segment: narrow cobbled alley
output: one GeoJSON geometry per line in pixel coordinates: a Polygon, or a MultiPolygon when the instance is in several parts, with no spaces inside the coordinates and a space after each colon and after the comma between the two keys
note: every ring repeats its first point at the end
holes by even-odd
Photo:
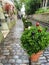
{"type": "Polygon", "coordinates": [[[28,56],[27,53],[23,50],[23,48],[21,47],[21,41],[20,41],[20,38],[23,32],[24,27],[23,26],[22,20],[18,20],[18,21],[16,21],[16,24],[13,29],[10,32],[7,36],[2,44],[0,44],[0,65],[29,65],[29,60],[28,60],[28,56]],[[3,45],[2,45],[3,44],[3,45]]]}

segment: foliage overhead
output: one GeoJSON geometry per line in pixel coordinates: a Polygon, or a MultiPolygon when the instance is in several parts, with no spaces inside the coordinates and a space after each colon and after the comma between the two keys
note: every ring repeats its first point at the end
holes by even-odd
{"type": "Polygon", "coordinates": [[[34,13],[38,14],[47,13],[49,13],[49,8],[46,9],[46,10],[42,8],[40,8],[34,13]]]}
{"type": "Polygon", "coordinates": [[[14,0],[15,7],[19,10],[20,10],[21,6],[21,4],[16,0],[14,0]]]}
{"type": "Polygon", "coordinates": [[[41,4],[41,0],[25,0],[25,2],[26,14],[31,14],[35,13],[35,11],[39,8],[41,4]]]}

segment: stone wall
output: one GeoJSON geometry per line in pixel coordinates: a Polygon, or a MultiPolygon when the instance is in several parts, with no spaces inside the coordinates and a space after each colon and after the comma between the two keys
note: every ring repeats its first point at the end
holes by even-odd
{"type": "Polygon", "coordinates": [[[49,13],[45,13],[47,14],[38,14],[32,15],[32,19],[33,19],[45,22],[49,22],[49,13]]]}

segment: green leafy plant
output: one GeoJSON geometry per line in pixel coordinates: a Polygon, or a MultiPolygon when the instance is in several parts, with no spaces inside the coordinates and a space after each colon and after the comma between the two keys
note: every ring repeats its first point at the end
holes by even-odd
{"type": "Polygon", "coordinates": [[[32,26],[32,23],[30,21],[26,20],[24,23],[25,28],[29,28],[27,27],[32,26]]]}
{"type": "Polygon", "coordinates": [[[22,18],[23,24],[24,22],[24,27],[27,28],[30,26],[32,26],[32,25],[31,21],[27,20],[26,18],[22,18]]]}
{"type": "Polygon", "coordinates": [[[37,9],[39,9],[41,4],[41,0],[27,0],[25,1],[25,5],[26,13],[27,15],[34,14],[37,9]]]}
{"type": "Polygon", "coordinates": [[[24,23],[27,19],[23,17],[22,16],[22,20],[24,23]]]}
{"type": "Polygon", "coordinates": [[[38,51],[43,50],[48,46],[49,42],[49,32],[45,31],[47,30],[47,28],[43,28],[39,25],[40,26],[31,26],[31,28],[30,29],[26,29],[22,35],[21,40],[22,47],[26,50],[29,55],[32,55],[33,53],[37,53],[38,51]]]}
{"type": "Polygon", "coordinates": [[[14,0],[14,4],[16,8],[16,9],[20,10],[21,8],[21,4],[17,2],[19,1],[15,0],[14,0]]]}
{"type": "Polygon", "coordinates": [[[46,9],[46,10],[42,8],[40,8],[34,13],[38,14],[45,13],[49,12],[49,8],[46,9]]]}

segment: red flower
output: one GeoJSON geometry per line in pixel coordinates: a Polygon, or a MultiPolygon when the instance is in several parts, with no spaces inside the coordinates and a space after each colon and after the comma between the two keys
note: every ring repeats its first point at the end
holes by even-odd
{"type": "Polygon", "coordinates": [[[10,10],[10,6],[11,5],[7,4],[5,6],[5,11],[9,12],[8,11],[10,10]]]}
{"type": "Polygon", "coordinates": [[[39,22],[36,22],[36,26],[39,26],[39,22]]]}

